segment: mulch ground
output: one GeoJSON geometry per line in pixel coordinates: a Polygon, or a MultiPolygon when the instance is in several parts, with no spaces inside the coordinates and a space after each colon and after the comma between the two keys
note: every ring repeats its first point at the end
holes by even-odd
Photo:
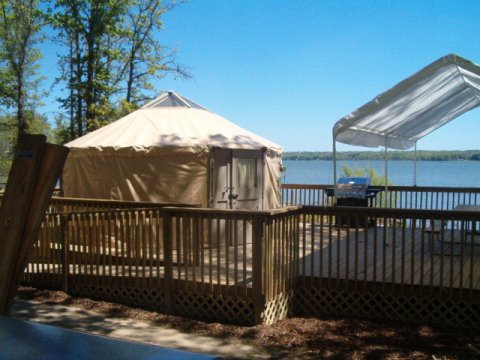
{"type": "Polygon", "coordinates": [[[127,318],[149,323],[153,326],[167,326],[185,332],[220,338],[235,338],[267,348],[271,348],[276,357],[281,358],[285,356],[305,359],[328,358],[369,359],[480,359],[480,335],[476,332],[445,329],[427,325],[413,325],[382,321],[377,321],[349,318],[292,318],[280,321],[273,325],[260,325],[252,327],[246,327],[205,322],[139,309],[117,304],[83,298],[72,297],[61,291],[40,290],[35,288],[19,287],[18,299],[31,300],[42,303],[60,304],[98,312],[110,317],[127,318]]]}

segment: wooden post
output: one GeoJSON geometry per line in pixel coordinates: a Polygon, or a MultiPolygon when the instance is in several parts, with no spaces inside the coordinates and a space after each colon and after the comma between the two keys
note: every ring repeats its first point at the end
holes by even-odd
{"type": "Polygon", "coordinates": [[[255,324],[262,324],[262,315],[265,305],[264,282],[263,252],[264,240],[264,219],[262,215],[254,215],[253,219],[252,234],[252,265],[253,285],[254,307],[254,320],[255,324]]]}
{"type": "Polygon", "coordinates": [[[168,211],[164,210],[162,211],[163,225],[163,233],[164,255],[164,272],[165,294],[165,312],[168,314],[172,314],[174,310],[173,307],[173,254],[172,233],[171,229],[172,223],[171,215],[168,211]]]}
{"type": "Polygon", "coordinates": [[[13,272],[15,268],[15,264],[16,256],[18,252],[23,228],[27,218],[28,208],[32,198],[39,168],[45,147],[46,137],[24,137],[20,139],[15,152],[15,157],[10,172],[5,192],[0,209],[0,254],[1,258],[0,265],[0,314],[6,315],[8,312],[6,307],[9,297],[9,293],[13,272]]]}
{"type": "Polygon", "coordinates": [[[0,209],[0,314],[8,315],[15,296],[16,290],[29,257],[33,243],[37,238],[45,212],[54,189],[55,183],[59,177],[68,153],[68,148],[56,145],[46,144],[46,137],[42,135],[25,135],[19,138],[14,160],[11,168],[5,193],[0,209]]]}
{"type": "Polygon", "coordinates": [[[60,241],[62,248],[62,289],[64,292],[68,292],[68,286],[69,264],[69,240],[68,236],[66,232],[68,228],[68,222],[69,220],[66,215],[60,215],[60,241]]]}

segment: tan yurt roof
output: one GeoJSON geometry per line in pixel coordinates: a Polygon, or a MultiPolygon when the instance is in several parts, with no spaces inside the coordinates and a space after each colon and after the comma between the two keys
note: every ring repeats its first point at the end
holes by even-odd
{"type": "Polygon", "coordinates": [[[122,118],[110,124],[66,144],[69,148],[108,148],[112,149],[133,148],[138,151],[151,149],[156,147],[195,148],[217,147],[231,149],[270,149],[278,153],[282,153],[282,147],[262,137],[242,128],[226,119],[210,111],[190,100],[174,92],[169,91],[163,93],[158,97],[141,108],[122,118]]]}

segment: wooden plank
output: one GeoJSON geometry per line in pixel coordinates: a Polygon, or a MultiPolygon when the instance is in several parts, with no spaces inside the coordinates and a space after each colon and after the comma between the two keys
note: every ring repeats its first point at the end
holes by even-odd
{"type": "Polygon", "coordinates": [[[60,237],[61,251],[62,271],[62,275],[63,279],[62,284],[62,290],[66,293],[68,290],[68,286],[69,264],[68,260],[69,244],[69,238],[66,232],[68,228],[67,224],[68,224],[66,217],[61,215],[57,215],[58,220],[60,223],[60,237]]]}
{"type": "Polygon", "coordinates": [[[263,283],[263,273],[262,258],[264,234],[263,233],[263,226],[264,222],[263,218],[259,216],[255,216],[253,219],[252,234],[252,262],[254,302],[255,309],[254,310],[255,323],[259,325],[262,321],[261,315],[264,309],[265,301],[264,296],[264,292],[262,287],[263,283]]]}
{"type": "Polygon", "coordinates": [[[164,266],[165,284],[165,308],[168,313],[171,313],[173,310],[173,248],[172,225],[172,220],[170,214],[165,211],[161,213],[163,224],[163,236],[165,267],[164,266]]]}
{"type": "Polygon", "coordinates": [[[46,136],[26,136],[20,138],[15,152],[15,157],[10,171],[6,188],[2,201],[0,209],[0,232],[1,236],[0,247],[0,253],[2,257],[0,264],[0,314],[8,314],[7,306],[9,298],[11,284],[16,265],[17,257],[24,226],[26,222],[30,206],[33,196],[46,142],[46,136]]]}
{"type": "MultiPolygon", "coordinates": [[[[233,273],[234,277],[234,282],[235,290],[234,295],[238,296],[239,294],[239,289],[238,285],[239,281],[238,264],[239,266],[238,237],[239,230],[238,225],[238,220],[236,217],[233,221],[234,235],[233,239],[234,251],[233,257],[234,265],[233,273]]],[[[204,257],[203,250],[203,245],[202,248],[202,252],[201,257],[203,258],[204,257]]],[[[203,280],[203,262],[202,264],[202,282],[203,280]]]]}
{"type": "Polygon", "coordinates": [[[0,219],[4,219],[0,225],[0,233],[4,236],[1,243],[8,246],[0,249],[0,254],[7,258],[11,255],[15,265],[9,274],[0,269],[0,274],[7,275],[0,279],[0,290],[4,281],[8,281],[9,287],[7,301],[0,306],[2,313],[7,314],[13,303],[14,298],[23,270],[26,266],[34,242],[37,238],[48,203],[60,174],[69,151],[67,147],[49,144],[45,144],[45,136],[31,135],[20,139],[19,145],[7,186],[7,192],[9,186],[16,184],[15,190],[3,199],[0,211],[0,219]],[[11,241],[17,239],[18,243],[13,247],[8,245],[9,233],[11,241]],[[23,229],[16,227],[17,236],[13,236],[12,229],[23,223],[23,229]],[[16,215],[9,225],[8,220],[12,213],[16,215]],[[20,160],[20,168],[13,168],[20,160]],[[22,171],[23,167],[30,170],[26,173],[22,171]],[[28,220],[18,218],[26,215],[28,220]],[[7,200],[5,209],[2,205],[7,200]],[[21,230],[21,237],[19,241],[18,236],[21,230]],[[21,198],[10,197],[17,195],[21,198]]]}

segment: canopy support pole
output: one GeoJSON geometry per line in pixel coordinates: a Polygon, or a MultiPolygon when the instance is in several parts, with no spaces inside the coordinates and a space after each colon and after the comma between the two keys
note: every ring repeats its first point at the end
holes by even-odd
{"type": "Polygon", "coordinates": [[[335,205],[337,201],[337,179],[336,158],[336,140],[334,135],[333,138],[333,179],[334,197],[333,201],[333,205],[335,205]]]}
{"type": "Polygon", "coordinates": [[[417,186],[417,142],[415,142],[414,153],[414,186],[417,186]]]}
{"type": "Polygon", "coordinates": [[[385,187],[385,207],[388,207],[388,163],[387,159],[388,151],[387,142],[387,138],[385,138],[384,151],[384,167],[385,187]]]}

